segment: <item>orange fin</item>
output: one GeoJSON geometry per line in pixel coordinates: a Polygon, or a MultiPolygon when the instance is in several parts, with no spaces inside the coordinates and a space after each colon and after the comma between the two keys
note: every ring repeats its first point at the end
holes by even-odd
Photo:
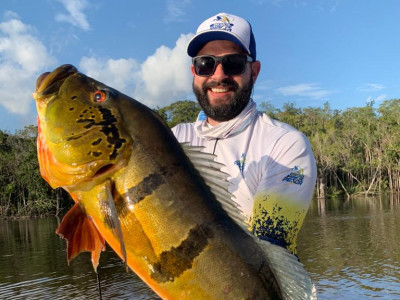
{"type": "Polygon", "coordinates": [[[99,261],[101,251],[105,251],[105,241],[89,216],[88,217],[77,202],[68,212],[55,232],[67,241],[67,259],[68,263],[80,253],[83,251],[91,252],[92,263],[96,272],[99,261]]]}

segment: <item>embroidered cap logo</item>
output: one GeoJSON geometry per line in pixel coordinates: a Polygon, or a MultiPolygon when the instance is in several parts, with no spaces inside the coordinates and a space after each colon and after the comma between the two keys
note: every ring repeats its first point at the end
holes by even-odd
{"type": "Polygon", "coordinates": [[[210,27],[211,30],[225,30],[231,32],[234,25],[234,24],[230,23],[234,20],[229,20],[229,18],[225,15],[219,15],[214,20],[216,23],[211,24],[210,27]]]}

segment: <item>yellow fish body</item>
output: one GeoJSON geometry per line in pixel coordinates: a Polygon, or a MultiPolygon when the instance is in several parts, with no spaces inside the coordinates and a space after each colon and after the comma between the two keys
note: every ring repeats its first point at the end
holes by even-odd
{"type": "Polygon", "coordinates": [[[82,251],[91,251],[93,266],[97,268],[100,253],[105,247],[105,241],[123,259],[128,267],[132,270],[163,299],[305,299],[313,297],[311,280],[295,257],[284,249],[256,239],[244,229],[245,225],[240,223],[240,216],[226,195],[226,182],[211,159],[196,149],[183,149],[164,122],[153,111],[137,101],[95,80],[80,73],[72,65],[63,65],[52,72],[41,75],[37,81],[36,90],[33,95],[37,102],[38,118],[38,156],[42,176],[53,188],[61,187],[68,191],[75,202],[74,207],[68,212],[57,230],[58,234],[67,239],[68,262],[82,251]]]}

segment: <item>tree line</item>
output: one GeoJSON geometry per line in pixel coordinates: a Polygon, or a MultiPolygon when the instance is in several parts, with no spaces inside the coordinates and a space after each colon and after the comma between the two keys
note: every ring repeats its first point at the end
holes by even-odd
{"type": "MultiPolygon", "coordinates": [[[[286,103],[279,109],[267,102],[262,102],[257,108],[274,118],[289,124],[303,132],[309,138],[317,163],[318,173],[316,196],[321,198],[341,196],[349,197],[360,195],[366,196],[384,192],[400,193],[400,99],[385,100],[377,108],[372,101],[363,107],[349,108],[343,111],[331,109],[329,103],[324,103],[323,107],[313,107],[301,108],[292,103],[286,103]]],[[[0,130],[0,216],[52,215],[66,212],[72,204],[68,194],[61,189],[52,189],[40,176],[36,150],[37,127],[32,125],[11,134],[0,130]]],[[[180,122],[193,122],[201,109],[196,102],[183,100],[164,107],[155,109],[171,128],[180,122]]]]}
{"type": "MultiPolygon", "coordinates": [[[[273,118],[291,125],[305,134],[311,143],[318,169],[316,192],[317,197],[323,198],[343,195],[347,197],[361,195],[365,196],[385,192],[400,192],[400,99],[385,100],[376,108],[373,101],[362,107],[349,108],[343,111],[332,109],[327,101],[322,107],[315,107],[299,108],[293,103],[285,103],[281,109],[276,108],[269,102],[262,102],[258,108],[273,118]]],[[[189,101],[179,101],[158,110],[171,127],[181,122],[194,121],[200,109],[197,103],[189,101]]]]}
{"type": "Polygon", "coordinates": [[[61,207],[70,207],[72,203],[67,193],[61,189],[57,189],[53,190],[41,177],[38,163],[36,146],[37,126],[30,125],[12,134],[7,133],[0,130],[0,216],[35,216],[52,215],[60,213],[61,207]]]}
{"type": "Polygon", "coordinates": [[[377,109],[372,102],[363,107],[355,107],[340,111],[331,109],[329,103],[325,103],[322,108],[297,108],[292,104],[285,104],[282,110],[275,109],[266,103],[264,107],[266,112],[277,119],[290,124],[306,134],[312,146],[318,169],[318,175],[316,191],[319,198],[341,194],[347,197],[359,195],[370,195],[383,192],[400,192],[400,99],[383,101],[377,109]]]}

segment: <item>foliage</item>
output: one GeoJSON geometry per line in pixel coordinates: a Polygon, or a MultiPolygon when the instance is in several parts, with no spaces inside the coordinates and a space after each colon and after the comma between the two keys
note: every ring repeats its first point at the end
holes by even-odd
{"type": "Polygon", "coordinates": [[[70,202],[66,193],[59,190],[54,190],[42,179],[39,169],[36,148],[36,126],[28,126],[12,135],[4,132],[0,130],[0,216],[17,216],[36,215],[57,214],[61,204],[70,202]]]}
{"type": "MultiPolygon", "coordinates": [[[[312,146],[318,169],[317,195],[323,197],[344,194],[348,196],[360,194],[367,195],[383,191],[400,192],[400,99],[386,100],[376,109],[372,102],[363,107],[350,108],[343,111],[331,110],[329,103],[324,103],[323,107],[297,108],[294,103],[286,103],[282,109],[275,108],[268,102],[264,102],[259,105],[259,109],[267,113],[272,117],[289,124],[306,134],[312,146]]],[[[61,189],[53,190],[41,177],[38,164],[36,148],[36,138],[37,130],[36,126],[28,126],[12,135],[0,130],[0,216],[11,216],[57,214],[61,211],[66,210],[72,203],[67,193],[61,189]]],[[[201,108],[196,102],[186,100],[176,102],[156,110],[166,121],[171,128],[180,122],[194,122],[201,108]]]]}
{"type": "Polygon", "coordinates": [[[292,103],[284,104],[283,109],[276,109],[267,102],[261,104],[260,108],[267,108],[266,113],[272,113],[273,117],[291,125],[306,134],[311,143],[317,164],[318,170],[317,192],[319,196],[335,195],[340,191],[348,196],[360,194],[367,195],[385,191],[400,192],[400,99],[385,100],[378,108],[374,108],[374,103],[369,103],[364,107],[349,108],[343,111],[331,110],[328,102],[321,108],[298,108],[292,103]]]}
{"type": "Polygon", "coordinates": [[[178,101],[171,104],[167,106],[162,108],[157,108],[155,111],[168,123],[169,127],[173,127],[178,124],[181,123],[194,122],[201,109],[197,102],[186,100],[178,101]]]}

